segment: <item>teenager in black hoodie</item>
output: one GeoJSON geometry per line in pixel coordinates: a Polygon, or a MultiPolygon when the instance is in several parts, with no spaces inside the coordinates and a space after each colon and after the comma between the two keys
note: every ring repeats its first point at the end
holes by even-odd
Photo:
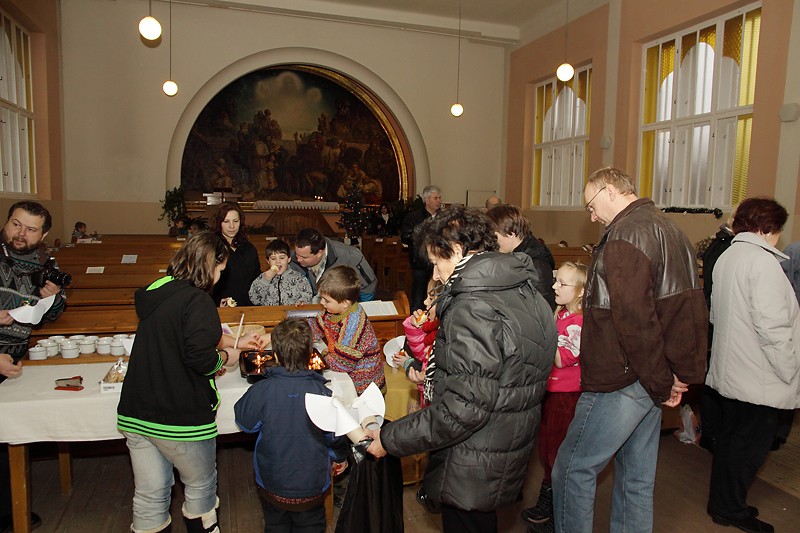
{"type": "MultiPolygon", "coordinates": [[[[171,530],[170,493],[174,483],[173,468],[177,469],[185,486],[185,500],[182,510],[189,532],[218,532],[217,520],[216,427],[215,417],[220,398],[213,378],[224,366],[238,362],[238,350],[220,348],[234,345],[233,339],[222,335],[218,313],[209,292],[225,267],[229,250],[215,234],[202,232],[190,238],[169,263],[166,276],[134,293],[139,325],[118,407],[118,427],[126,437],[131,456],[135,483],[132,532],[158,532],[171,530]]],[[[244,344],[255,348],[259,343],[255,335],[244,338],[244,344]]]]}

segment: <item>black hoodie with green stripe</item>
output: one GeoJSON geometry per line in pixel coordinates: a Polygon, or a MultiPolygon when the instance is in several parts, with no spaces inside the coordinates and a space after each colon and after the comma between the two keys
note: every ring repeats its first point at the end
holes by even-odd
{"type": "Polygon", "coordinates": [[[195,441],[217,437],[217,429],[215,419],[219,398],[214,379],[215,372],[222,366],[222,359],[216,349],[222,333],[218,313],[209,294],[183,280],[176,280],[167,276],[135,292],[135,306],[139,321],[138,328],[118,406],[118,430],[170,440],[195,441]]]}

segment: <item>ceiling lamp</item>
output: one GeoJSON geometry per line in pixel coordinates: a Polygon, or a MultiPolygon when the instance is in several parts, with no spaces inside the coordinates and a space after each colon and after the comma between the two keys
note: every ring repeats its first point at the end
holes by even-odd
{"type": "Polygon", "coordinates": [[[140,20],[139,25],[139,32],[142,37],[148,40],[157,40],[161,35],[162,30],[160,23],[152,15],[152,0],[149,0],[149,15],[140,20]]]}
{"type": "Polygon", "coordinates": [[[568,31],[569,19],[569,0],[566,0],[566,17],[564,30],[565,40],[564,51],[565,57],[564,62],[557,68],[556,75],[559,80],[563,82],[566,82],[572,79],[574,74],[574,68],[567,60],[568,31]]]}
{"type": "Polygon", "coordinates": [[[460,80],[460,71],[461,49],[461,23],[462,19],[461,0],[459,0],[459,9],[458,32],[458,45],[457,68],[457,86],[456,103],[453,104],[450,109],[451,114],[456,118],[461,116],[464,110],[462,105],[459,102],[460,80]]]}
{"type": "Polygon", "coordinates": [[[178,86],[172,79],[172,50],[173,34],[171,25],[172,19],[172,0],[169,0],[169,78],[162,86],[162,90],[166,95],[171,97],[176,95],[178,91],[178,86]]]}

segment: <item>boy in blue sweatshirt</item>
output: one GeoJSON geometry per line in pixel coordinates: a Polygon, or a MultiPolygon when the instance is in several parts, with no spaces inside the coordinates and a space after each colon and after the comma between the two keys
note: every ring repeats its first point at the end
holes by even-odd
{"type": "Polygon", "coordinates": [[[265,531],[303,531],[324,533],[326,525],[323,495],[331,483],[331,471],[336,476],[347,467],[348,441],[343,437],[335,438],[332,433],[323,432],[312,423],[305,410],[305,393],[331,396],[331,391],[325,386],[326,380],[321,375],[308,369],[312,351],[312,338],[309,323],[300,319],[286,319],[274,328],[271,336],[274,353],[282,366],[268,368],[265,373],[266,378],[253,385],[234,406],[237,424],[244,432],[259,433],[254,454],[255,477],[264,514],[265,531]]]}

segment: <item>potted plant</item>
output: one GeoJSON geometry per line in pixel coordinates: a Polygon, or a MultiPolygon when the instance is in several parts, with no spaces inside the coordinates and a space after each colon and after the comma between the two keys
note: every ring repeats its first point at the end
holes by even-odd
{"type": "Polygon", "coordinates": [[[185,218],[187,210],[182,186],[181,186],[165,191],[164,199],[160,201],[162,208],[162,213],[157,220],[167,219],[170,226],[174,226],[175,222],[178,218],[185,218]]]}

